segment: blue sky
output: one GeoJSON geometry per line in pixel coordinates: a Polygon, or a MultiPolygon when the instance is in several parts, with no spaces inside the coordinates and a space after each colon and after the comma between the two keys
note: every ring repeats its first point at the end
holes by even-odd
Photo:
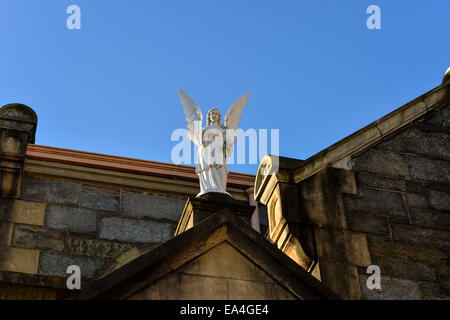
{"type": "MultiPolygon", "coordinates": [[[[241,128],[280,128],[280,155],[305,159],[440,84],[444,72],[450,65],[450,49],[448,15],[450,4],[449,0],[415,1],[371,1],[229,0],[225,1],[125,0],[1,0],[0,5],[0,105],[15,102],[27,104],[35,110],[39,117],[36,144],[158,161],[170,162],[171,149],[176,143],[170,141],[172,130],[186,126],[177,88],[183,88],[195,99],[205,113],[212,106],[218,107],[224,115],[232,103],[245,93],[251,93],[241,121],[241,128]],[[66,8],[73,3],[81,8],[81,30],[69,30],[66,26],[66,8]],[[381,30],[368,30],[366,8],[373,3],[381,8],[381,30]]],[[[229,170],[255,174],[257,165],[232,165],[229,170]]]]}

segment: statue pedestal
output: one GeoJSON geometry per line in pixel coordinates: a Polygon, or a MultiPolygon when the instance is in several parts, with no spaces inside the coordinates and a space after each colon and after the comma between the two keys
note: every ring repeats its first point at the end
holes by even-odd
{"type": "Polygon", "coordinates": [[[207,193],[199,197],[189,197],[184,208],[175,233],[176,236],[198,224],[210,217],[219,211],[225,209],[229,210],[245,223],[251,227],[251,217],[256,207],[250,205],[248,202],[234,199],[227,194],[219,193],[207,193]]]}

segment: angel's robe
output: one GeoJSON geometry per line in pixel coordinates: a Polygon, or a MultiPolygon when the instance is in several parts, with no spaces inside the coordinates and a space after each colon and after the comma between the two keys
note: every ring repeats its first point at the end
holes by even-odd
{"type": "Polygon", "coordinates": [[[213,192],[229,194],[226,190],[227,182],[228,167],[226,161],[226,131],[223,127],[215,125],[206,126],[202,131],[202,145],[199,146],[196,167],[196,172],[199,177],[200,185],[200,192],[197,197],[209,192],[213,192]]]}

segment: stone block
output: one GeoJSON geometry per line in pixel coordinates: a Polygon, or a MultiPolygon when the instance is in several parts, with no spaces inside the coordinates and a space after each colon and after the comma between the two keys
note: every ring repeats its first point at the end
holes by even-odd
{"type": "Polygon", "coordinates": [[[67,252],[71,255],[79,256],[96,257],[114,259],[133,247],[133,245],[129,243],[120,243],[92,238],[91,237],[73,234],[68,234],[67,241],[67,252]]]}
{"type": "Polygon", "coordinates": [[[450,158],[450,135],[442,132],[423,132],[417,129],[408,129],[398,134],[394,137],[383,142],[378,145],[377,148],[401,153],[415,154],[441,158],[450,158]]]}
{"type": "Polygon", "coordinates": [[[426,196],[421,194],[411,193],[406,193],[405,196],[406,201],[407,205],[410,209],[413,208],[418,208],[422,209],[430,207],[426,196]]]}
{"type": "Polygon", "coordinates": [[[357,176],[357,180],[358,186],[363,187],[369,187],[381,189],[401,191],[406,191],[407,189],[405,180],[400,179],[388,178],[369,174],[359,173],[357,176]]]}
{"type": "Polygon", "coordinates": [[[19,248],[4,248],[0,247],[0,271],[6,271],[33,274],[37,274],[38,270],[39,252],[38,250],[34,250],[19,248]]]}
{"type": "Polygon", "coordinates": [[[437,249],[439,248],[449,250],[450,248],[450,232],[446,231],[423,228],[416,226],[409,225],[391,224],[392,233],[394,242],[414,244],[419,244],[420,246],[429,247],[437,249]]]}
{"type": "Polygon", "coordinates": [[[160,197],[151,195],[129,192],[122,192],[122,213],[124,216],[140,218],[143,217],[148,217],[156,219],[167,219],[175,221],[178,221],[184,208],[186,201],[178,199],[160,197]]]}
{"type": "Polygon", "coordinates": [[[402,260],[409,261],[418,261],[427,263],[432,264],[445,264],[448,258],[447,254],[443,251],[433,249],[429,248],[425,248],[415,245],[410,245],[397,243],[376,241],[368,241],[368,245],[371,256],[376,257],[389,257],[402,260]]]}
{"type": "Polygon", "coordinates": [[[44,220],[46,207],[45,203],[16,200],[13,207],[12,212],[13,217],[12,221],[19,223],[40,226],[44,225],[44,220]]]}
{"type": "Polygon", "coordinates": [[[149,221],[119,218],[113,217],[103,217],[100,222],[100,238],[112,240],[116,240],[133,242],[152,243],[158,243],[163,242],[171,238],[174,230],[175,226],[171,224],[153,221],[149,221]]]}
{"type": "Polygon", "coordinates": [[[389,177],[408,178],[409,176],[409,171],[408,162],[406,156],[404,155],[384,150],[370,149],[362,154],[358,157],[352,160],[353,166],[353,170],[357,172],[362,172],[389,177]]]}
{"type": "Polygon", "coordinates": [[[64,233],[59,231],[53,230],[49,230],[44,228],[25,226],[16,226],[14,234],[13,244],[17,246],[30,248],[45,249],[56,251],[64,251],[64,233]]]}
{"type": "Polygon", "coordinates": [[[65,277],[70,275],[66,273],[67,267],[72,265],[76,265],[80,267],[81,273],[81,277],[85,279],[88,278],[93,278],[99,275],[103,269],[105,269],[113,261],[83,257],[74,257],[52,252],[45,251],[41,253],[39,268],[39,274],[43,275],[47,275],[65,277]]]}
{"type": "Polygon", "coordinates": [[[346,212],[355,214],[358,213],[366,213],[390,216],[407,216],[406,210],[402,194],[398,192],[393,192],[361,187],[358,191],[360,196],[356,197],[343,197],[346,212]]]}
{"type": "Polygon", "coordinates": [[[445,192],[435,191],[431,190],[429,194],[429,199],[431,207],[438,210],[446,211],[450,211],[450,192],[445,192]]]}
{"type": "Polygon", "coordinates": [[[369,275],[359,275],[360,282],[362,295],[362,299],[367,300],[422,300],[422,295],[417,283],[413,281],[409,280],[399,279],[383,276],[383,272],[381,275],[381,289],[379,290],[375,289],[371,290],[367,288],[367,280],[369,275]]]}
{"type": "Polygon", "coordinates": [[[383,256],[372,256],[372,264],[380,266],[381,272],[381,277],[385,276],[402,279],[417,281],[436,281],[436,270],[427,264],[420,262],[406,261],[402,259],[397,259],[389,257],[383,256]]]}
{"type": "Polygon", "coordinates": [[[414,225],[425,228],[432,229],[441,230],[445,230],[450,231],[450,214],[444,212],[440,212],[435,210],[430,209],[410,208],[411,223],[414,225]]]}
{"type": "Polygon", "coordinates": [[[83,207],[118,213],[119,209],[119,196],[112,195],[108,194],[93,192],[82,192],[81,196],[80,205],[83,207]]]}
{"type": "Polygon", "coordinates": [[[66,230],[66,231],[83,232],[95,232],[97,224],[97,215],[96,211],[89,209],[84,208],[67,206],[55,205],[47,205],[47,213],[45,221],[45,225],[52,228],[66,230]]]}
{"type": "Polygon", "coordinates": [[[388,218],[386,217],[374,214],[356,213],[350,213],[350,224],[349,228],[350,230],[362,232],[374,234],[381,235],[388,237],[390,235],[389,231],[388,218]]]}
{"type": "Polygon", "coordinates": [[[409,161],[411,174],[411,178],[421,181],[434,182],[446,184],[450,184],[450,163],[447,161],[425,158],[427,157],[414,156],[410,156],[409,161]]]}
{"type": "Polygon", "coordinates": [[[21,199],[30,201],[54,203],[65,204],[77,204],[81,187],[79,184],[66,181],[61,181],[39,178],[29,176],[25,176],[22,178],[21,191],[21,199]]]}
{"type": "Polygon", "coordinates": [[[0,221],[11,222],[33,225],[42,226],[44,222],[46,203],[32,202],[19,200],[9,199],[0,199],[0,221]]]}

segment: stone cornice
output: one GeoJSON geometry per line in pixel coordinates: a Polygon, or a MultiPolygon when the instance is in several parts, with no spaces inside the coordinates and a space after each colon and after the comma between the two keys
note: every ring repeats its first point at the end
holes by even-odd
{"type": "MultiPolygon", "coordinates": [[[[194,167],[159,162],[143,160],[79,151],[38,145],[28,144],[26,155],[27,159],[66,164],[114,171],[127,172],[135,174],[147,175],[198,182],[198,176],[195,174],[194,167]]],[[[230,172],[228,178],[228,184],[240,188],[246,188],[253,187],[255,177],[252,175],[230,172]]]]}
{"type": "Polygon", "coordinates": [[[447,82],[424,94],[365,127],[305,160],[295,172],[294,177],[295,182],[301,181],[313,175],[324,168],[330,166],[347,169],[351,169],[349,162],[351,157],[370,147],[388,135],[405,126],[427,113],[445,104],[450,102],[450,83],[447,82]]]}

